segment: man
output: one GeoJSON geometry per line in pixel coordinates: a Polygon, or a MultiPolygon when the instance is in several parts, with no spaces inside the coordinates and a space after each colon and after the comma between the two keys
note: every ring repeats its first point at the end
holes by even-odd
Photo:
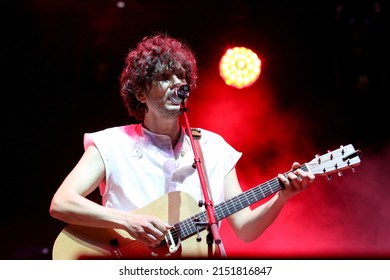
{"type": "MultiPolygon", "coordinates": [[[[192,89],[196,87],[197,75],[196,59],[188,45],[165,34],[157,34],[143,39],[127,54],[126,63],[121,76],[121,97],[130,115],[138,119],[140,123],[108,128],[94,133],[86,133],[84,139],[85,152],[79,161],[60,186],[53,197],[49,213],[54,217],[70,224],[99,228],[121,229],[128,233],[133,239],[151,248],[158,246],[174,230],[172,221],[165,221],[152,213],[138,213],[133,211],[142,208],[165,194],[178,191],[187,193],[197,201],[204,199],[198,174],[193,166],[194,154],[190,139],[179,119],[182,104],[178,104],[173,98],[179,86],[187,85],[192,89]],[[85,197],[98,187],[102,196],[102,206],[85,197]]],[[[284,187],[265,203],[254,209],[247,207],[227,217],[228,221],[239,238],[247,242],[253,241],[259,236],[272,224],[287,201],[308,186],[315,178],[313,174],[301,170],[298,163],[294,163],[291,172],[286,176],[279,174],[278,178],[284,187]]],[[[201,137],[199,141],[213,201],[217,204],[239,195],[242,191],[236,173],[235,166],[241,155],[220,136],[210,131],[201,130],[201,137]]]]}

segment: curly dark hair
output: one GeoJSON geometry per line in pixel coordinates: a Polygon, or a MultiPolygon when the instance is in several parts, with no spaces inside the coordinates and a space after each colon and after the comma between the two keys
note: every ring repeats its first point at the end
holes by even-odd
{"type": "Polygon", "coordinates": [[[120,81],[121,89],[120,93],[122,100],[128,111],[129,115],[141,121],[143,120],[148,107],[137,99],[138,95],[151,87],[152,83],[168,72],[176,74],[180,65],[185,72],[184,78],[192,90],[196,87],[197,75],[197,68],[195,55],[187,44],[166,34],[158,33],[158,34],[146,37],[141,40],[134,49],[130,50],[125,60],[125,66],[121,74],[120,81]]]}

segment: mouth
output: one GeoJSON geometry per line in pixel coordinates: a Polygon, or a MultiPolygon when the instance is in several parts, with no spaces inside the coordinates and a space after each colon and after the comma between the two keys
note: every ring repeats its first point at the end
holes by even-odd
{"type": "Polygon", "coordinates": [[[181,100],[179,103],[179,101],[174,99],[171,97],[169,97],[168,100],[170,103],[170,104],[178,106],[181,104],[181,100]]]}

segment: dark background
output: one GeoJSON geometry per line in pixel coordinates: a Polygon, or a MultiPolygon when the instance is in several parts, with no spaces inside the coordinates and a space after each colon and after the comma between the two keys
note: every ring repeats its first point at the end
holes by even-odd
{"type": "Polygon", "coordinates": [[[271,257],[352,258],[386,258],[390,256],[389,185],[386,179],[389,169],[388,81],[389,77],[388,34],[388,4],[384,1],[172,1],[125,1],[126,7],[119,9],[114,0],[59,0],[13,1],[1,0],[1,14],[2,117],[3,183],[2,188],[1,259],[50,259],[53,241],[65,224],[51,218],[48,213],[51,196],[82,154],[82,133],[131,122],[119,100],[118,80],[126,53],[141,38],[156,31],[164,31],[187,42],[197,54],[200,71],[198,85],[189,100],[191,124],[213,130],[221,134],[244,155],[238,171],[245,189],[289,168],[293,160],[304,162],[315,155],[348,143],[363,151],[362,164],[354,174],[326,183],[321,180],[317,190],[311,190],[292,201],[274,226],[252,245],[238,242],[227,227],[223,229],[228,253],[245,248],[239,255],[267,258],[271,257]],[[243,45],[257,52],[262,61],[262,74],[252,87],[239,91],[225,86],[218,73],[219,60],[226,48],[234,45],[243,45]]]}

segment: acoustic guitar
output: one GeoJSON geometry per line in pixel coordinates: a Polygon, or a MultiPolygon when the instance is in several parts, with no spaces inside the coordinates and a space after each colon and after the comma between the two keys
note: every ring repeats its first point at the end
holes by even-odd
{"type": "MultiPolygon", "coordinates": [[[[133,213],[142,214],[152,214],[174,226],[163,241],[154,248],[149,248],[141,242],[136,240],[125,231],[120,229],[112,229],[88,227],[75,225],[67,225],[60,233],[54,242],[52,255],[53,259],[139,259],[162,258],[206,258],[214,255],[217,249],[213,242],[207,242],[210,238],[207,212],[200,210],[199,204],[188,193],[177,191],[166,194],[143,208],[138,209],[133,213]]],[[[318,155],[308,163],[303,164],[300,168],[311,172],[317,176],[326,176],[330,178],[333,172],[341,172],[346,169],[351,169],[360,164],[359,151],[349,144],[320,156],[318,155]]],[[[233,198],[214,206],[217,222],[283,189],[283,185],[276,177],[268,181],[246,191],[233,198]]]]}

